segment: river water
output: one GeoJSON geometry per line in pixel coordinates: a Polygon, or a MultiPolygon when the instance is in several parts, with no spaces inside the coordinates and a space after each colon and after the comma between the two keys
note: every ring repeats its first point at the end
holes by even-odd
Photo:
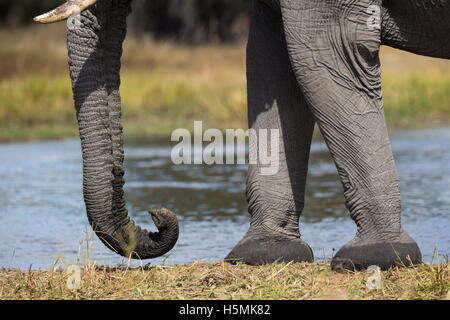
{"type": "MultiPolygon", "coordinates": [[[[82,175],[80,141],[75,140],[51,141],[0,145],[0,267],[28,269],[31,263],[33,269],[48,269],[59,259],[64,264],[76,263],[81,240],[90,235],[82,194],[82,175]]],[[[201,259],[207,262],[222,260],[248,229],[249,221],[244,194],[247,169],[245,165],[173,165],[170,157],[172,145],[128,141],[125,149],[126,161],[126,188],[127,206],[132,217],[140,226],[156,231],[147,212],[149,206],[164,205],[177,213],[180,224],[180,239],[169,255],[143,263],[164,264],[191,263],[201,259]]],[[[402,218],[403,228],[419,243],[425,262],[436,262],[435,255],[437,250],[441,258],[450,252],[450,127],[439,129],[397,132],[391,134],[392,145],[401,182],[402,202],[403,209],[402,218]]],[[[343,190],[324,142],[313,142],[307,186],[306,205],[300,221],[302,237],[312,247],[317,262],[330,259],[336,250],[353,238],[356,228],[344,205],[343,190]]],[[[110,252],[95,236],[89,254],[90,260],[102,265],[116,265],[128,262],[110,252]]],[[[86,258],[85,240],[81,249],[81,259],[86,258]]],[[[131,266],[139,266],[140,262],[136,261],[131,266]]]]}

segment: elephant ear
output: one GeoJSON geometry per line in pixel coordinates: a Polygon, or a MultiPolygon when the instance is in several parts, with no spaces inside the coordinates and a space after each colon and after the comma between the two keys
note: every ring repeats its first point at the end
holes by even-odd
{"type": "Polygon", "coordinates": [[[126,18],[131,10],[131,0],[103,0],[92,6],[96,1],[81,1],[72,1],[44,16],[43,21],[56,21],[68,16],[72,5],[86,5],[76,25],[70,25],[67,29],[69,65],[82,149],[83,161],[83,190],[88,219],[94,230],[103,243],[113,251],[128,258],[148,259],[160,256],[172,249],[178,238],[179,229],[176,215],[168,209],[158,208],[151,209],[150,213],[159,232],[155,233],[142,229],[131,220],[125,207],[124,192],[124,156],[121,117],[120,76],[122,45],[126,35],[126,18]]]}

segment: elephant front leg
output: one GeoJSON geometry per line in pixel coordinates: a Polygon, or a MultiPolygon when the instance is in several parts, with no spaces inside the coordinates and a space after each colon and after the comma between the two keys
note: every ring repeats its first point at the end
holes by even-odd
{"type": "Polygon", "coordinates": [[[310,146],[314,125],[314,121],[298,86],[290,64],[282,27],[281,15],[262,2],[256,0],[251,26],[247,50],[248,112],[250,130],[256,133],[258,140],[255,148],[249,148],[253,156],[265,154],[264,142],[267,132],[269,154],[277,153],[277,169],[266,173],[261,162],[249,165],[246,193],[251,221],[250,228],[244,237],[226,257],[226,261],[233,262],[240,261],[249,264],[256,265],[278,261],[313,261],[313,254],[309,246],[300,239],[299,226],[299,218],[304,205],[304,194],[310,146]],[[279,137],[273,145],[271,138],[273,134],[279,137]]]}
{"type": "Polygon", "coordinates": [[[331,1],[281,0],[281,6],[288,49],[294,71],[310,108],[330,151],[337,168],[344,190],[346,205],[357,226],[356,237],[338,251],[331,263],[332,269],[364,269],[371,265],[377,265],[383,269],[402,263],[407,265],[421,262],[421,253],[416,243],[401,227],[401,205],[399,179],[395,166],[384,117],[381,86],[379,53],[380,35],[379,16],[372,16],[380,12],[381,1],[367,0],[357,1],[331,1]]]}

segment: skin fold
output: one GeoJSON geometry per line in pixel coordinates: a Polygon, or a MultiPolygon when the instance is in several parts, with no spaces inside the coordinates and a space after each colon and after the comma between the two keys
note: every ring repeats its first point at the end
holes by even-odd
{"type": "MultiPolygon", "coordinates": [[[[335,270],[350,269],[362,270],[373,264],[385,269],[399,264],[408,265],[421,263],[421,253],[415,241],[402,229],[400,186],[385,122],[381,86],[379,50],[382,44],[419,54],[443,58],[450,58],[449,34],[450,1],[444,0],[255,0],[247,48],[248,114],[249,127],[253,129],[279,129],[279,172],[273,176],[260,175],[260,165],[249,164],[246,193],[251,220],[249,230],[224,260],[234,263],[262,264],[277,261],[313,261],[313,250],[300,238],[299,219],[303,209],[310,148],[314,125],[318,125],[333,158],[342,183],[347,208],[357,227],[356,236],[336,253],[330,265],[335,270]]],[[[131,0],[102,0],[83,12],[77,28],[68,28],[69,63],[83,155],[84,195],[89,220],[100,238],[108,247],[121,255],[144,259],[160,256],[172,249],[178,237],[178,225],[175,215],[167,209],[157,208],[150,211],[159,233],[150,233],[136,226],[128,217],[123,195],[124,175],[120,93],[120,62],[126,30],[126,17],[131,9],[131,0]]]]}

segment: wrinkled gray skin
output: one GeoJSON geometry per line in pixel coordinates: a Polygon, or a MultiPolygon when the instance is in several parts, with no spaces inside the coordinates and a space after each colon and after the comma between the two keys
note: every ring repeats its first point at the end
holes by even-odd
{"type": "MultiPolygon", "coordinates": [[[[428,56],[450,58],[448,35],[450,28],[450,0],[401,0],[391,1],[371,0],[255,0],[247,51],[248,105],[249,126],[254,129],[280,129],[280,171],[272,176],[259,175],[259,165],[250,165],[246,191],[251,222],[249,231],[225,259],[231,262],[241,261],[250,264],[261,264],[276,261],[313,261],[313,252],[300,238],[298,221],[303,208],[309,154],[314,125],[318,124],[336,165],[344,190],[346,205],[357,226],[356,237],[338,251],[331,263],[333,269],[363,269],[375,264],[384,269],[401,262],[407,265],[421,262],[421,253],[416,243],[401,227],[401,204],[399,183],[384,118],[381,88],[379,50],[381,44],[428,56]],[[381,29],[368,28],[367,21],[371,15],[366,9],[371,5],[381,6],[381,29]]],[[[82,143],[84,168],[84,195],[89,218],[103,242],[120,254],[144,259],[162,255],[173,247],[178,237],[178,226],[175,216],[166,209],[154,209],[152,214],[160,233],[148,233],[135,226],[128,218],[123,198],[123,147],[120,114],[119,76],[122,45],[126,30],[126,17],[130,9],[130,0],[103,0],[83,13],[81,28],[68,29],[69,62],[82,143]]]]}

